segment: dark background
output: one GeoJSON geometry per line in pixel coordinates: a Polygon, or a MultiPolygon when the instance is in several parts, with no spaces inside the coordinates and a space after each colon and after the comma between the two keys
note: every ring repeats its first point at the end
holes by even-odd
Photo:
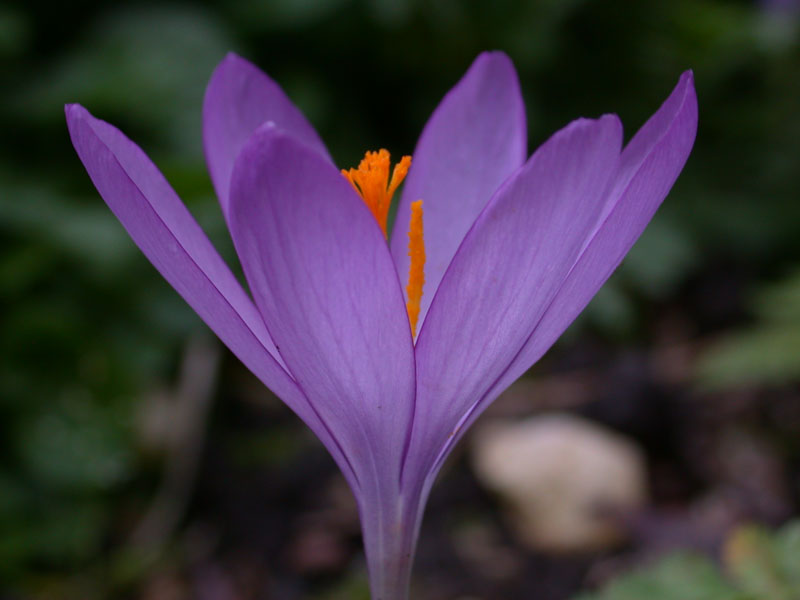
{"type": "Polygon", "coordinates": [[[502,49],[510,55],[519,72],[528,114],[530,149],[575,117],[617,112],[631,135],[668,95],[683,69],[694,68],[700,109],[697,144],[672,193],[624,264],[555,349],[489,411],[505,417],[571,409],[628,436],[647,456],[651,501],[642,514],[622,516],[629,542],[612,550],[558,556],[524,548],[500,516],[501,502],[475,479],[466,454],[457,453],[435,487],[423,528],[415,578],[415,598],[528,598],[560,600],[602,583],[668,548],[693,548],[715,558],[734,524],[747,520],[778,528],[800,509],[800,15],[794,2],[675,0],[668,2],[564,0],[472,2],[413,0],[222,0],[199,3],[77,2],[0,3],[0,599],[304,599],[365,598],[365,572],[353,502],[321,444],[228,353],[137,250],[95,192],[69,143],[62,104],[78,101],[134,138],[159,166],[231,264],[234,257],[202,158],[200,108],[207,78],[228,50],[240,52],[276,79],[317,128],[340,166],[355,165],[365,150],[385,147],[397,155],[411,152],[428,115],[481,50],[502,49]],[[493,560],[523,565],[508,572],[491,568],[493,560]],[[697,517],[701,505],[716,518],[697,517]]]}

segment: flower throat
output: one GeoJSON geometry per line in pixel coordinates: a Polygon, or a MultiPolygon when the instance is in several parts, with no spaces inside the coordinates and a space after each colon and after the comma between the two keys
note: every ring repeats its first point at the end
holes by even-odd
{"type": "MultiPolygon", "coordinates": [[[[385,148],[376,152],[368,151],[357,168],[340,171],[352,185],[374,216],[384,235],[388,241],[387,222],[389,209],[393,195],[406,176],[411,163],[411,156],[405,156],[395,165],[390,177],[390,154],[385,148]]],[[[411,203],[411,214],[408,234],[409,238],[408,253],[410,260],[408,283],[406,287],[407,301],[406,306],[413,337],[416,337],[416,329],[424,283],[424,274],[425,252],[423,234],[423,222],[422,199],[411,203]]]]}

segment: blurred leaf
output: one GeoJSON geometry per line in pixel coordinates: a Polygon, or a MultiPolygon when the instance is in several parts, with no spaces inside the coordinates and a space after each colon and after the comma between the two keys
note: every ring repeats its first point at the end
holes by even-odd
{"type": "Polygon", "coordinates": [[[308,450],[310,444],[315,444],[301,427],[300,430],[283,425],[279,427],[268,427],[255,432],[239,432],[226,441],[233,460],[238,467],[268,469],[278,469],[283,466],[293,464],[303,452],[308,450]]]}
{"type": "Polygon", "coordinates": [[[81,102],[102,119],[121,114],[127,119],[137,119],[159,133],[161,140],[172,144],[172,150],[201,161],[201,108],[204,88],[215,66],[233,46],[230,40],[222,31],[217,21],[200,8],[155,6],[118,9],[97,20],[80,46],[68,53],[55,65],[41,72],[31,85],[15,96],[15,106],[20,113],[46,121],[63,121],[62,105],[69,102],[81,102]]]}
{"type": "Polygon", "coordinates": [[[7,56],[19,55],[26,47],[30,37],[30,25],[22,13],[9,6],[2,5],[0,8],[0,58],[7,56]]]}
{"type": "Polygon", "coordinates": [[[369,583],[365,573],[355,573],[348,576],[330,591],[319,595],[314,596],[314,600],[370,600],[369,583]]]}
{"type": "Polygon", "coordinates": [[[800,325],[800,270],[777,284],[768,287],[756,295],[754,305],[756,314],[761,319],[775,323],[791,323],[800,325]]]}
{"type": "Polygon", "coordinates": [[[3,523],[3,534],[0,538],[0,573],[11,571],[19,563],[35,559],[64,564],[74,564],[97,551],[102,538],[105,522],[104,512],[98,504],[65,500],[35,512],[31,511],[26,515],[11,522],[3,523]]]}
{"type": "Polygon", "coordinates": [[[408,20],[412,12],[412,6],[415,0],[368,0],[367,4],[379,22],[392,25],[397,26],[408,20]]]}
{"type": "Polygon", "coordinates": [[[255,0],[237,0],[233,5],[235,11],[247,20],[249,26],[258,26],[270,29],[285,29],[306,26],[326,17],[338,9],[352,3],[352,0],[273,0],[266,2],[255,0]]]}
{"type": "Polygon", "coordinates": [[[726,567],[741,588],[758,599],[771,600],[795,600],[800,597],[800,563],[798,551],[800,547],[800,522],[787,526],[776,535],[757,525],[749,525],[741,526],[732,533],[726,542],[724,555],[726,567]]]}
{"type": "Polygon", "coordinates": [[[731,577],[730,582],[709,559],[700,555],[684,553],[670,555],[654,564],[631,573],[622,575],[610,583],[600,592],[581,595],[573,600],[795,600],[800,597],[800,563],[797,559],[800,548],[800,522],[793,522],[774,533],[757,526],[746,525],[735,530],[727,540],[724,550],[725,565],[731,577]]]}
{"type": "Polygon", "coordinates": [[[33,416],[25,422],[20,423],[16,438],[18,453],[26,463],[31,473],[45,486],[55,486],[71,490],[98,489],[107,489],[130,476],[132,467],[131,434],[126,424],[126,412],[117,407],[101,407],[89,397],[74,393],[57,402],[53,402],[49,410],[33,416]]]}
{"type": "Polygon", "coordinates": [[[796,520],[784,526],[776,535],[773,540],[777,566],[790,589],[796,594],[796,597],[800,597],[800,556],[800,520],[796,520]]]}
{"type": "MultiPolygon", "coordinates": [[[[35,245],[28,245],[14,248],[5,254],[0,262],[0,296],[10,297],[22,293],[47,272],[52,266],[52,258],[51,253],[41,246],[35,245]]],[[[3,209],[0,205],[0,214],[3,209]]]]}
{"type": "Polygon", "coordinates": [[[9,515],[18,515],[26,505],[27,495],[23,487],[8,473],[0,472],[0,519],[9,515]]]}
{"type": "Polygon", "coordinates": [[[733,588],[718,572],[711,561],[702,556],[693,554],[675,554],[661,560],[654,565],[620,577],[609,584],[600,592],[581,595],[573,600],[756,600],[766,600],[745,595],[733,588]]]}
{"type": "Polygon", "coordinates": [[[756,322],[748,328],[728,334],[709,347],[700,358],[696,374],[699,386],[709,389],[716,389],[747,385],[777,385],[800,380],[800,273],[795,273],[784,280],[769,286],[758,294],[753,302],[756,322]]]}
{"type": "Polygon", "coordinates": [[[709,348],[701,357],[697,369],[697,375],[701,386],[705,389],[718,389],[742,386],[763,385],[779,385],[797,380],[800,375],[800,330],[771,327],[764,327],[749,331],[730,334],[709,348]]]}
{"type": "MultiPolygon", "coordinates": [[[[134,246],[125,236],[121,227],[106,206],[98,200],[87,205],[68,201],[63,196],[41,185],[0,185],[0,230],[26,236],[30,243],[38,237],[39,247],[50,246],[71,255],[87,267],[95,268],[104,273],[117,272],[123,268],[126,262],[136,255],[134,246]]],[[[1,268],[12,268],[3,261],[1,268]]]]}

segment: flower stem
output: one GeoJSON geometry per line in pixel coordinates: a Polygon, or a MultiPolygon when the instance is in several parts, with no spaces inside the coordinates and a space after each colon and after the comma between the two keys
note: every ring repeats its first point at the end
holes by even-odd
{"type": "Polygon", "coordinates": [[[396,496],[393,502],[386,502],[361,507],[361,516],[363,537],[369,572],[371,594],[372,600],[408,600],[409,594],[411,572],[422,515],[421,506],[421,499],[417,493],[411,497],[400,495],[396,496]]]}

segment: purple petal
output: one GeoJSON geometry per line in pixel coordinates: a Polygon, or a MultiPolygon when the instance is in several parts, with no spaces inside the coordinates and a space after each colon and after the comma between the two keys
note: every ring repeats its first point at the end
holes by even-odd
{"type": "Polygon", "coordinates": [[[206,90],[203,108],[203,134],[206,159],[212,180],[226,218],[228,212],[230,179],[236,157],[244,144],[261,124],[271,120],[282,129],[315,148],[327,157],[328,153],[323,143],[312,126],[276,83],[253,64],[230,52],[214,71],[206,90]]]}
{"type": "Polygon", "coordinates": [[[414,368],[411,332],[398,279],[383,234],[374,218],[347,180],[322,155],[272,125],[260,127],[238,157],[232,178],[230,214],[231,233],[248,281],[266,325],[293,376],[341,444],[362,480],[392,479],[391,486],[396,486],[414,398],[414,368]]]}
{"type": "Polygon", "coordinates": [[[682,170],[694,143],[697,126],[697,102],[692,73],[688,70],[681,77],[673,92],[660,108],[637,133],[623,150],[608,205],[607,216],[587,245],[525,347],[493,391],[497,395],[541,357],[580,313],[618,266],[650,221],[682,170]]]}
{"type": "Polygon", "coordinates": [[[458,432],[441,450],[440,463],[455,443],[487,406],[546,352],[583,309],[617,267],[638,238],[671,188],[687,160],[695,139],[698,111],[692,73],[688,71],[683,74],[671,95],[625,147],[604,212],[604,219],[586,244],[584,250],[521,351],[490,391],[462,417],[458,432]]]}
{"type": "Polygon", "coordinates": [[[465,412],[488,390],[516,356],[567,275],[596,224],[603,207],[603,201],[618,164],[622,137],[621,125],[616,117],[608,115],[598,120],[579,119],[551,137],[513,177],[494,196],[464,240],[443,279],[416,344],[418,382],[416,409],[407,472],[425,473],[465,412]]]}
{"type": "Polygon", "coordinates": [[[423,204],[426,253],[425,280],[419,319],[421,325],[447,267],[468,230],[499,186],[525,161],[527,142],[525,114],[517,76],[510,59],[502,52],[482,53],[463,77],[444,98],[427,123],[417,144],[398,210],[391,241],[392,253],[401,279],[408,277],[409,265],[407,245],[411,202],[422,199],[423,204]]]}
{"type": "Polygon", "coordinates": [[[266,385],[289,405],[318,435],[351,480],[353,476],[339,449],[296,384],[282,366],[282,362],[257,310],[212,245],[163,176],[141,149],[110,124],[94,118],[83,107],[74,104],[64,107],[73,145],[98,191],[134,241],[156,268],[241,361],[266,385]]]}

